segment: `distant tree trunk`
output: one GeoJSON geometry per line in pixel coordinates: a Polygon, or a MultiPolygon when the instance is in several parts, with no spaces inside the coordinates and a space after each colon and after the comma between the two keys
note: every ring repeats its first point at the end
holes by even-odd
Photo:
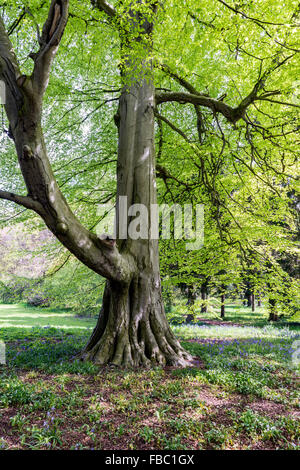
{"type": "Polygon", "coordinates": [[[224,319],[225,317],[225,293],[222,293],[221,298],[221,318],[224,319]]]}
{"type": "Polygon", "coordinates": [[[252,312],[255,312],[255,294],[253,291],[251,294],[251,302],[252,312]]]}
{"type": "Polygon", "coordinates": [[[207,287],[207,283],[205,283],[201,285],[201,300],[206,303],[203,303],[201,309],[201,313],[206,313],[207,311],[207,300],[208,294],[207,287]]]}
{"type": "Polygon", "coordinates": [[[247,288],[245,291],[244,297],[246,301],[246,305],[247,307],[251,307],[252,306],[251,299],[251,292],[250,288],[247,288]]]}
{"type": "MultiPolygon", "coordinates": [[[[195,302],[197,297],[196,293],[193,287],[189,286],[187,287],[187,291],[188,299],[187,304],[189,307],[193,305],[194,305],[195,302]]],[[[194,315],[192,314],[188,314],[186,318],[186,323],[189,324],[194,320],[194,315]]]]}
{"type": "Polygon", "coordinates": [[[269,321],[278,321],[278,317],[277,304],[275,299],[269,298],[269,321]]]}
{"type": "Polygon", "coordinates": [[[162,285],[162,293],[164,300],[165,305],[165,309],[168,313],[169,312],[172,310],[173,300],[172,293],[168,288],[164,290],[162,285]]]}
{"type": "Polygon", "coordinates": [[[197,296],[197,295],[192,285],[187,288],[187,296],[188,298],[187,305],[193,305],[195,303],[197,296]]]}

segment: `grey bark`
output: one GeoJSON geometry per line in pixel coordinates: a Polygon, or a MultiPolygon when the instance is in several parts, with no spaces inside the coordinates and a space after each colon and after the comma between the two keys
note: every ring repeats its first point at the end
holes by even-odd
{"type": "MultiPolygon", "coordinates": [[[[165,314],[162,299],[159,266],[158,240],[151,240],[150,225],[147,240],[117,240],[120,253],[129,255],[136,263],[129,283],[107,282],[104,297],[103,305],[96,329],[82,356],[85,359],[89,359],[101,364],[111,363],[115,365],[135,366],[162,365],[168,364],[185,365],[190,357],[182,348],[169,327],[165,314]]],[[[149,208],[151,203],[156,203],[154,147],[154,118],[153,109],[154,89],[152,81],[149,77],[136,84],[124,89],[120,100],[119,113],[119,140],[117,197],[128,196],[128,205],[135,203],[142,204],[149,208]]],[[[117,234],[121,216],[117,206],[117,234]]]]}
{"type": "MultiPolygon", "coordinates": [[[[185,366],[191,358],[182,348],[169,327],[164,311],[161,293],[158,250],[158,242],[149,236],[147,240],[118,240],[117,244],[100,239],[83,227],[72,212],[57,184],[48,158],[41,125],[43,95],[47,87],[52,63],[67,22],[69,0],[53,0],[39,42],[40,50],[31,56],[34,62],[34,71],[30,77],[21,75],[17,60],[2,20],[0,20],[0,78],[5,81],[7,92],[6,111],[10,125],[10,133],[14,140],[20,166],[28,192],[27,197],[0,190],[0,197],[9,200],[33,210],[42,217],[48,227],[64,246],[87,266],[107,279],[102,309],[94,332],[81,357],[102,364],[112,364],[126,366],[162,365],[169,364],[185,366]]],[[[143,69],[144,76],[137,82],[124,87],[120,101],[119,153],[118,162],[118,196],[128,196],[128,205],[139,202],[149,208],[156,200],[154,149],[154,91],[150,64],[145,62],[143,69]]],[[[128,22],[134,27],[138,24],[147,36],[151,33],[152,25],[133,11],[128,11],[128,22]]],[[[96,5],[112,17],[114,10],[107,2],[98,1],[96,5]]],[[[130,50],[127,43],[128,65],[130,71],[130,50]]]]}
{"type": "MultiPolygon", "coordinates": [[[[191,357],[181,346],[169,327],[164,310],[162,298],[159,265],[158,241],[151,239],[151,221],[148,222],[148,239],[130,240],[132,239],[118,240],[118,246],[121,254],[128,255],[134,260],[134,268],[129,282],[121,284],[108,281],[106,286],[103,304],[97,326],[90,341],[86,347],[82,357],[103,364],[111,363],[115,365],[136,366],[163,365],[168,364],[184,366],[191,357]]],[[[152,64],[146,60],[140,70],[141,80],[124,86],[120,100],[118,115],[119,137],[117,192],[117,231],[118,235],[122,216],[118,203],[119,197],[127,196],[128,206],[136,203],[145,205],[150,211],[150,205],[156,203],[154,128],[154,107],[155,91],[152,78],[152,64]]],[[[140,18],[133,12],[129,12],[134,27],[138,23],[145,35],[152,31],[152,26],[144,18],[140,18]]],[[[130,46],[122,53],[126,54],[126,67],[123,71],[125,81],[131,83],[131,75],[134,70],[130,58],[130,46]]]]}
{"type": "Polygon", "coordinates": [[[0,78],[6,83],[6,103],[5,107],[9,122],[11,135],[14,140],[19,163],[28,192],[27,196],[20,196],[4,191],[0,191],[0,197],[13,201],[35,211],[42,217],[48,227],[67,249],[87,266],[108,279],[125,280],[129,277],[130,263],[126,256],[121,256],[115,247],[99,239],[92,233],[85,229],[75,217],[60,190],[54,176],[48,157],[41,125],[42,105],[43,96],[48,83],[51,65],[55,55],[66,25],[68,14],[68,0],[60,1],[60,17],[54,14],[57,1],[53,0],[50,7],[48,17],[43,29],[38,53],[31,56],[34,61],[34,67],[33,74],[29,77],[21,75],[17,60],[3,23],[0,18],[0,78]],[[55,18],[55,28],[52,27],[55,18]]]}

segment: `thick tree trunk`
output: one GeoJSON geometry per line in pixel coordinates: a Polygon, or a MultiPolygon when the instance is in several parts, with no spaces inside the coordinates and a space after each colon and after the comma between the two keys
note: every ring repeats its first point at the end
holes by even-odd
{"type": "MultiPolygon", "coordinates": [[[[188,298],[187,305],[190,307],[195,304],[195,303],[197,296],[193,286],[188,286],[187,289],[187,294],[188,298]]],[[[194,319],[194,315],[191,313],[189,313],[186,318],[186,322],[187,324],[191,324],[192,323],[194,319]]]]}
{"type": "MultiPolygon", "coordinates": [[[[119,133],[119,144],[117,174],[117,243],[121,255],[129,255],[132,260],[130,282],[126,283],[107,281],[103,303],[98,323],[88,344],[83,352],[82,357],[100,364],[110,364],[127,367],[131,366],[168,365],[185,366],[192,357],[183,349],[168,325],[162,300],[159,263],[158,239],[154,241],[151,230],[151,205],[156,203],[154,124],[155,89],[152,80],[152,68],[149,59],[145,59],[139,72],[141,78],[136,81],[137,70],[130,60],[131,46],[129,44],[123,52],[127,67],[123,71],[123,77],[129,85],[125,85],[120,100],[117,118],[119,133]],[[148,224],[139,227],[140,238],[134,239],[127,234],[128,224],[132,222],[122,210],[120,199],[126,195],[128,208],[135,204],[143,205],[148,211],[148,224]]],[[[137,22],[146,34],[151,34],[152,25],[132,12],[133,24],[137,22]]]]}
{"type": "MultiPolygon", "coordinates": [[[[171,364],[170,365],[184,366],[191,359],[188,353],[183,350],[170,328],[165,315],[161,292],[159,265],[158,241],[151,239],[151,228],[149,223],[146,239],[131,240],[131,239],[117,240],[121,254],[129,253],[134,260],[130,283],[107,282],[101,311],[98,323],[88,344],[82,354],[82,358],[100,364],[110,364],[127,367],[171,364]]],[[[129,91],[124,90],[120,101],[119,114],[120,123],[119,134],[118,183],[117,197],[127,196],[128,207],[134,203],[144,204],[150,211],[150,205],[156,201],[154,158],[153,84],[146,80],[140,85],[133,85],[129,91]]],[[[125,215],[120,213],[120,207],[117,207],[117,228],[119,233],[122,219],[125,215]]]]}
{"type": "Polygon", "coordinates": [[[98,322],[91,338],[82,355],[83,359],[92,361],[101,365],[111,364],[116,366],[131,367],[158,365],[168,365],[185,366],[190,357],[182,348],[168,325],[163,306],[159,282],[156,276],[145,272],[135,276],[129,286],[122,286],[110,282],[106,285],[102,308],[98,322]]]}

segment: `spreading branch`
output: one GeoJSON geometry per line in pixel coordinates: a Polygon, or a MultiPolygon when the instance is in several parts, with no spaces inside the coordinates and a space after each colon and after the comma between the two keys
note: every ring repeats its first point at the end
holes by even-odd
{"type": "Polygon", "coordinates": [[[183,92],[168,92],[166,93],[156,93],[156,103],[160,104],[168,102],[177,102],[183,104],[189,103],[194,105],[198,105],[209,108],[214,112],[223,114],[230,122],[235,123],[243,117],[244,112],[246,108],[238,107],[234,108],[221,101],[212,98],[205,95],[195,94],[183,92]]]}
{"type": "Polygon", "coordinates": [[[31,197],[18,195],[14,193],[1,190],[0,191],[0,199],[2,199],[13,202],[28,209],[32,210],[38,213],[39,214],[43,213],[43,208],[41,204],[37,201],[33,200],[31,197]]]}
{"type": "MultiPolygon", "coordinates": [[[[166,64],[158,64],[158,67],[162,70],[169,76],[172,78],[184,88],[191,93],[197,95],[201,95],[193,85],[184,78],[180,76],[175,72],[166,64]]],[[[204,127],[203,116],[199,105],[194,105],[197,121],[197,128],[199,140],[201,144],[203,141],[203,135],[205,131],[204,127]]],[[[204,93],[203,96],[207,96],[204,93]]]]}
{"type": "Polygon", "coordinates": [[[46,89],[49,81],[50,69],[58,48],[58,46],[61,40],[67,23],[68,17],[69,0],[52,0],[48,16],[43,28],[41,37],[39,39],[40,48],[38,52],[30,55],[30,56],[34,61],[34,69],[32,77],[33,87],[42,95],[46,89]]]}
{"type": "Polygon", "coordinates": [[[159,120],[165,122],[170,128],[181,136],[185,140],[189,143],[191,143],[191,142],[187,135],[180,129],[172,123],[165,117],[158,113],[157,110],[154,110],[154,114],[158,119],[159,120]]]}
{"type": "Polygon", "coordinates": [[[104,0],[92,0],[92,2],[91,2],[93,6],[104,12],[109,16],[112,18],[113,18],[116,16],[116,12],[113,6],[112,6],[107,2],[104,0]]]}
{"type": "Polygon", "coordinates": [[[20,15],[12,24],[8,29],[8,36],[12,34],[19,25],[23,19],[26,15],[26,8],[23,8],[23,9],[20,15]]]}
{"type": "Polygon", "coordinates": [[[5,29],[5,27],[2,19],[0,15],[0,79],[4,81],[6,92],[6,99],[5,108],[11,126],[15,127],[19,110],[22,106],[23,102],[23,97],[20,89],[18,83],[22,76],[18,62],[11,43],[5,29]]]}
{"type": "Polygon", "coordinates": [[[237,14],[242,16],[245,19],[250,20],[254,22],[259,24],[263,24],[277,26],[287,26],[287,24],[285,23],[281,23],[268,21],[253,17],[248,15],[243,11],[236,9],[238,8],[233,7],[227,3],[223,0],[217,0],[218,2],[222,4],[227,8],[233,12],[237,14]]]}
{"type": "Polygon", "coordinates": [[[184,78],[182,77],[177,73],[172,70],[167,64],[162,63],[158,63],[157,62],[156,67],[160,69],[170,77],[173,79],[189,92],[196,95],[201,95],[195,87],[189,82],[184,78]]]}
{"type": "Polygon", "coordinates": [[[223,97],[219,99],[212,98],[208,95],[197,92],[196,88],[184,79],[174,72],[166,65],[160,65],[160,68],[187,90],[190,93],[182,92],[156,92],[156,103],[161,104],[167,102],[177,102],[183,104],[189,103],[194,105],[195,107],[202,106],[210,109],[215,113],[220,113],[230,122],[234,124],[239,120],[243,118],[248,107],[256,101],[267,100],[272,95],[281,93],[277,90],[274,92],[267,92],[259,94],[262,90],[263,92],[267,80],[272,73],[288,61],[295,56],[295,52],[279,61],[277,56],[274,60],[271,66],[263,74],[260,70],[258,79],[251,91],[240,103],[237,107],[233,107],[227,104],[223,101],[223,97]]]}
{"type": "Polygon", "coordinates": [[[28,191],[28,196],[21,196],[5,191],[0,191],[0,198],[14,202],[38,213],[51,231],[71,253],[90,268],[108,279],[122,281],[131,275],[128,258],[121,255],[118,250],[114,240],[103,240],[84,227],[75,216],[60,190],[54,175],[47,153],[44,138],[41,129],[42,101],[49,79],[51,66],[64,32],[68,17],[68,10],[69,0],[52,0],[39,42],[40,47],[38,52],[30,56],[34,62],[34,70],[31,77],[22,75],[12,45],[8,36],[3,22],[0,17],[0,79],[4,81],[6,86],[6,101],[5,108],[10,126],[10,132],[14,141],[22,174],[28,191]]]}

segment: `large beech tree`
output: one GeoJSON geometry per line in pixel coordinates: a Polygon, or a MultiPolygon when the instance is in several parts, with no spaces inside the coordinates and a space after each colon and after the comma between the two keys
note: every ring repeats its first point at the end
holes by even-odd
{"type": "MultiPolygon", "coordinates": [[[[107,279],[102,306],[97,325],[81,356],[85,360],[91,360],[99,364],[112,364],[120,366],[176,365],[183,366],[193,360],[183,349],[169,327],[164,311],[161,292],[158,241],[151,239],[149,223],[147,239],[131,239],[103,240],[82,225],[71,209],[57,182],[48,157],[42,126],[42,111],[44,95],[51,75],[52,65],[62,40],[69,16],[69,0],[52,0],[42,31],[38,36],[39,49],[29,55],[34,65],[30,76],[24,75],[10,40],[8,26],[0,19],[0,77],[6,86],[6,101],[5,108],[9,124],[9,134],[14,142],[19,163],[28,194],[21,195],[0,189],[0,198],[13,202],[37,213],[57,239],[78,259],[95,272],[107,279]]],[[[148,208],[156,202],[156,174],[167,176],[162,167],[155,164],[155,117],[178,132],[178,128],[161,115],[158,108],[165,103],[175,103],[179,106],[190,105],[199,133],[199,140],[202,144],[203,122],[203,110],[216,118],[216,126],[220,126],[218,117],[228,126],[235,127],[240,120],[247,129],[251,122],[247,117],[248,108],[261,102],[269,102],[279,91],[266,88],[266,83],[273,73],[293,59],[297,51],[275,39],[276,50],[265,68],[263,59],[260,64],[258,78],[235,105],[227,103],[226,96],[212,97],[208,91],[203,92],[190,80],[155,57],[155,31],[157,16],[163,19],[164,9],[173,7],[153,0],[139,0],[115,2],[113,6],[102,0],[92,0],[92,6],[106,15],[106,21],[120,36],[120,70],[122,86],[115,122],[118,128],[117,195],[117,233],[122,216],[118,203],[120,196],[127,196],[128,206],[136,203],[143,204],[148,208]],[[175,84],[175,89],[155,89],[154,69],[158,69],[175,84]]],[[[219,0],[223,8],[261,28],[268,34],[266,27],[269,23],[246,14],[237,6],[233,7],[219,0]]],[[[213,23],[202,22],[197,15],[197,2],[187,2],[183,11],[194,23],[196,29],[201,24],[209,28],[215,28],[213,23]]],[[[297,11],[295,7],[290,22],[297,18],[297,11]]],[[[219,196],[211,190],[217,202],[219,196]]],[[[253,124],[252,131],[260,125],[253,124]]],[[[23,20],[21,15],[15,24],[23,20]]],[[[224,147],[227,140],[223,137],[224,147]]]]}

